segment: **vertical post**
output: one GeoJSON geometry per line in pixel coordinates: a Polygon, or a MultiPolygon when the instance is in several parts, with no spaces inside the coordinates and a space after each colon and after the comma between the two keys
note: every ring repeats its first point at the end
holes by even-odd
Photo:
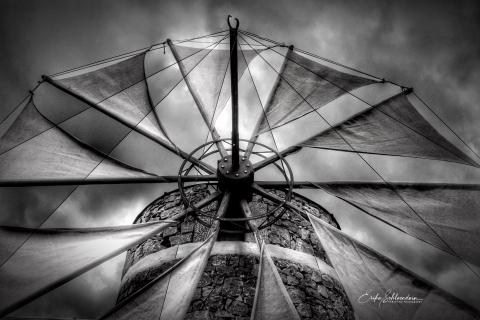
{"type": "Polygon", "coordinates": [[[228,23],[230,32],[230,58],[231,80],[232,116],[232,171],[237,171],[239,167],[239,144],[238,121],[238,78],[237,43],[237,33],[239,24],[238,19],[235,19],[237,23],[235,27],[231,27],[229,19],[230,17],[229,15],[227,19],[228,23]]]}

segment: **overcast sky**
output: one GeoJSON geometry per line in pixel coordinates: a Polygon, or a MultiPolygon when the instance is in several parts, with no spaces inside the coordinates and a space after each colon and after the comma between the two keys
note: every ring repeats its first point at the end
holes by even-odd
{"type": "MultiPolygon", "coordinates": [[[[225,17],[229,14],[240,18],[240,28],[286,43],[414,88],[451,127],[476,151],[480,150],[479,102],[480,66],[480,6],[474,1],[266,1],[98,1],[31,1],[5,0],[0,3],[0,120],[7,114],[43,74],[49,74],[163,41],[167,38],[182,39],[226,29],[225,17]]],[[[470,276],[457,261],[410,238],[395,234],[370,219],[358,218],[358,214],[322,193],[304,192],[311,198],[321,202],[335,214],[346,232],[412,268],[419,273],[472,302],[478,294],[479,282],[470,276]]],[[[118,186],[106,189],[102,187],[80,187],[47,225],[78,227],[129,224],[142,208],[152,200],[174,186],[144,186],[132,188],[118,186]]],[[[110,306],[115,298],[124,256],[120,257],[57,290],[24,309],[22,314],[50,314],[94,317],[110,306]]],[[[70,188],[49,187],[20,190],[0,190],[0,208],[18,224],[27,224],[35,212],[54,208],[70,188]]],[[[432,180],[479,181],[477,172],[458,166],[431,165],[371,160],[393,177],[429,176],[432,180]],[[418,169],[412,173],[412,166],[418,169]]],[[[344,172],[342,164],[349,163],[349,158],[328,151],[318,160],[328,168],[327,177],[333,179],[344,172]]],[[[169,169],[179,168],[177,162],[164,160],[169,169]]],[[[296,166],[296,177],[306,173],[296,166]]]]}

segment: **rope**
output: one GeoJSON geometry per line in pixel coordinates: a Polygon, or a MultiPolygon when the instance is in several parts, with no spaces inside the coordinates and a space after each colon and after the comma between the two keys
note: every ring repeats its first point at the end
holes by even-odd
{"type": "MultiPolygon", "coordinates": [[[[208,128],[214,127],[213,126],[213,124],[218,105],[219,99],[222,91],[229,65],[230,65],[231,59],[232,50],[230,50],[230,54],[229,57],[222,80],[222,83],[216,99],[214,110],[213,114],[212,114],[208,128]]],[[[205,140],[205,144],[208,140],[209,135],[210,137],[210,130],[208,130],[205,140]]],[[[202,158],[210,148],[210,147],[206,150],[205,146],[202,154],[202,158]]]]}
{"type": "MultiPolygon", "coordinates": [[[[474,271],[472,267],[461,257],[451,247],[435,230],[430,224],[417,213],[399,193],[393,185],[383,178],[383,176],[362,156],[359,152],[355,152],[366,165],[382,180],[382,182],[389,186],[389,187],[406,206],[433,232],[445,245],[447,249],[451,252],[469,268],[476,276],[480,278],[480,275],[474,271]]],[[[351,149],[355,151],[353,147],[325,118],[307,101],[304,98],[289,82],[282,77],[283,80],[305,101],[330,128],[330,129],[335,131],[339,136],[351,149]]],[[[262,56],[261,56],[268,65],[276,72],[281,76],[275,68],[262,56]]]]}
{"type": "MultiPolygon", "coordinates": [[[[53,77],[74,71],[76,71],[97,65],[103,63],[112,61],[119,60],[126,57],[126,56],[133,55],[137,54],[139,51],[143,51],[153,47],[159,46],[163,46],[152,50],[160,49],[165,47],[165,40],[164,42],[156,43],[146,47],[119,54],[114,56],[102,59],[83,65],[72,68],[65,70],[49,75],[49,76],[53,77]]],[[[217,32],[206,35],[184,40],[174,40],[178,43],[186,42],[190,40],[194,40],[213,36],[227,31],[226,29],[221,31],[217,32]]]]}
{"type": "MultiPolygon", "coordinates": [[[[294,47],[294,51],[297,51],[304,54],[327,62],[341,67],[361,74],[374,78],[383,82],[389,82],[400,87],[404,87],[395,83],[384,79],[361,70],[351,67],[330,59],[311,53],[305,50],[304,50],[294,47]]],[[[240,31],[244,33],[244,34],[248,36],[248,35],[276,44],[281,44],[281,43],[260,36],[254,33],[242,30],[240,31]]]]}
{"type": "MultiPolygon", "coordinates": [[[[261,98],[258,89],[256,85],[248,63],[244,54],[244,50],[240,48],[242,55],[246,64],[249,75],[254,88],[256,93],[256,95],[262,109],[263,114],[269,128],[269,131],[272,137],[274,143],[275,149],[277,152],[279,151],[277,143],[269,122],[265,109],[265,108],[261,100],[261,98]]],[[[284,164],[281,161],[282,168],[285,172],[284,164]]]]}
{"type": "MultiPolygon", "coordinates": [[[[275,50],[271,49],[272,51],[285,58],[306,70],[312,73],[348,94],[372,108],[379,105],[373,105],[356,95],[333,82],[318,74],[312,70],[302,65],[280,53],[275,50]]],[[[446,151],[457,158],[462,159],[450,150],[439,144],[434,141],[422,133],[409,126],[409,125],[393,117],[387,113],[378,108],[375,110],[381,113],[400,124],[426,139],[440,148],[446,151]]],[[[314,108],[293,86],[289,84],[289,85],[313,110],[301,116],[286,122],[281,125],[276,126],[274,129],[280,127],[300,118],[306,116],[306,115],[318,110],[318,108],[314,108]]],[[[278,71],[276,70],[269,64],[271,68],[273,68],[278,74],[278,71]]],[[[258,41],[249,36],[253,40],[258,42],[258,41]]],[[[286,79],[281,78],[286,82],[286,79]]],[[[404,157],[409,157],[408,155],[404,157]]],[[[472,166],[472,164],[468,164],[472,166]]],[[[252,46],[253,51],[254,50],[252,46]]]]}

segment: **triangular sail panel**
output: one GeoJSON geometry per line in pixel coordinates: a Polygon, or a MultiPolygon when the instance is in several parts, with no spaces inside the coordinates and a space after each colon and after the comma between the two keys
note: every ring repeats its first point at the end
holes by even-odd
{"type": "Polygon", "coordinates": [[[466,260],[480,266],[480,211],[480,186],[476,185],[471,186],[412,184],[407,185],[397,184],[390,186],[384,184],[368,183],[361,183],[349,184],[337,183],[333,184],[316,184],[321,188],[331,194],[382,220],[386,221],[396,227],[413,236],[448,252],[453,253],[466,260]]]}
{"type": "Polygon", "coordinates": [[[31,181],[48,180],[52,181],[74,179],[103,178],[133,178],[152,177],[153,175],[128,166],[104,155],[72,137],[42,116],[32,103],[28,103],[15,121],[0,139],[0,181],[31,181]]]}
{"type": "Polygon", "coordinates": [[[289,295],[284,286],[274,263],[268,252],[265,243],[262,243],[260,266],[258,276],[258,281],[254,304],[251,320],[289,320],[300,319],[297,311],[289,295]]]}
{"type": "Polygon", "coordinates": [[[172,222],[160,222],[119,227],[84,229],[34,229],[10,227],[0,227],[0,237],[2,241],[0,252],[2,263],[0,271],[0,316],[3,316],[38,297],[96,266],[102,262],[126,250],[130,247],[158,233],[172,222]],[[19,240],[23,241],[26,237],[28,239],[21,248],[16,251],[19,240]],[[11,257],[5,262],[6,257],[11,257]]]}
{"type": "Polygon", "coordinates": [[[344,287],[352,305],[357,319],[367,320],[382,319],[388,320],[393,319],[442,319],[446,320],[455,319],[479,319],[480,313],[451,295],[429,284],[396,263],[347,236],[337,229],[332,227],[313,216],[309,215],[310,219],[319,238],[344,287]],[[391,298],[390,302],[383,302],[386,295],[391,298]],[[377,292],[379,299],[375,300],[368,299],[376,297],[377,292]]]}
{"type": "MultiPolygon", "coordinates": [[[[226,49],[204,49],[172,44],[172,48],[177,52],[178,58],[177,62],[183,66],[186,74],[186,78],[194,92],[192,94],[196,95],[200,100],[205,109],[209,121],[213,124],[224,108],[230,98],[230,74],[229,70],[230,54],[230,50],[226,49]],[[201,51],[199,54],[194,54],[201,51]]],[[[241,58],[238,59],[238,74],[240,78],[246,68],[248,63],[255,58],[256,54],[255,50],[243,50],[243,54],[245,55],[245,59],[241,58]]]]}
{"type": "Polygon", "coordinates": [[[146,51],[132,57],[96,70],[77,75],[69,76],[63,76],[54,80],[75,93],[85,98],[99,108],[111,113],[117,117],[133,126],[138,126],[139,129],[147,132],[158,139],[168,142],[166,135],[161,124],[154,111],[148,90],[144,64],[147,52],[146,51]]]}
{"type": "Polygon", "coordinates": [[[280,126],[305,115],[325,105],[331,101],[354,89],[370,84],[377,83],[377,81],[341,72],[309,59],[288,49],[284,64],[280,72],[278,81],[273,89],[270,103],[266,107],[266,117],[261,124],[259,128],[260,133],[264,132],[272,128],[280,126]]]}
{"type": "Polygon", "coordinates": [[[145,287],[126,299],[101,319],[150,319],[179,320],[184,319],[190,305],[191,300],[199,282],[204,270],[215,242],[217,233],[215,232],[202,244],[182,260],[150,283],[145,287]]]}
{"type": "Polygon", "coordinates": [[[410,102],[405,94],[402,93],[380,103],[334,127],[322,132],[299,144],[306,147],[332,149],[346,151],[410,157],[415,157],[448,161],[478,166],[475,162],[441,135],[415,108],[410,102]]]}

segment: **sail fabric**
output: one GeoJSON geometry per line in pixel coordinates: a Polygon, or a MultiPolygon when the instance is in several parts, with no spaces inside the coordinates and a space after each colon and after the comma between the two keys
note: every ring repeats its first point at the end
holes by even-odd
{"type": "Polygon", "coordinates": [[[346,151],[424,158],[449,161],[478,166],[473,160],[442,136],[415,108],[410,102],[406,95],[402,93],[384,101],[334,127],[322,132],[299,144],[306,147],[317,148],[325,148],[346,151]]]}
{"type": "Polygon", "coordinates": [[[258,282],[251,320],[283,320],[300,319],[300,317],[284,286],[279,274],[263,242],[261,253],[261,259],[258,277],[258,282]]]}
{"type": "Polygon", "coordinates": [[[119,162],[100,153],[72,137],[42,116],[32,103],[28,103],[0,140],[0,181],[64,180],[73,179],[104,178],[130,178],[151,177],[152,175],[119,162]]]}
{"type": "Polygon", "coordinates": [[[190,254],[181,261],[148,285],[130,297],[127,298],[101,319],[149,319],[180,320],[184,319],[190,305],[193,296],[204,270],[215,242],[217,233],[213,233],[209,238],[190,254]]]}
{"type": "Polygon", "coordinates": [[[352,239],[340,231],[309,214],[310,219],[317,235],[322,244],[342,283],[353,307],[357,319],[373,320],[378,319],[419,319],[443,319],[447,320],[454,319],[479,319],[480,315],[477,311],[453,296],[440,289],[433,286],[393,261],[362,244],[352,239]],[[374,298],[378,292],[378,299],[374,298]]]}
{"type": "Polygon", "coordinates": [[[132,57],[96,70],[77,75],[55,79],[55,81],[63,85],[73,92],[85,98],[94,104],[100,109],[107,111],[133,126],[138,126],[138,129],[147,132],[158,139],[168,143],[168,140],[161,124],[153,110],[148,90],[144,64],[145,58],[148,50],[132,57]]]}
{"type": "MultiPolygon", "coordinates": [[[[199,53],[200,48],[196,48],[172,44],[172,48],[177,52],[179,59],[176,61],[184,66],[185,70],[186,78],[194,92],[192,94],[197,96],[201,101],[210,122],[215,123],[215,121],[225,107],[231,95],[230,90],[230,74],[229,70],[230,54],[230,50],[226,49],[204,49],[199,53]]],[[[256,55],[255,50],[243,50],[244,58],[238,52],[238,74],[240,78],[250,62],[256,55]]]]}
{"type": "Polygon", "coordinates": [[[12,227],[0,227],[0,239],[2,243],[0,250],[0,255],[2,263],[0,269],[0,316],[3,316],[38,297],[96,266],[102,262],[126,250],[130,247],[158,233],[172,223],[168,223],[160,222],[117,227],[82,229],[35,229],[12,227]],[[16,251],[20,241],[25,239],[29,239],[16,251]],[[6,257],[11,257],[5,262],[6,257]]]}
{"type": "Polygon", "coordinates": [[[287,54],[277,83],[273,90],[270,104],[266,106],[266,116],[261,123],[259,130],[260,133],[267,131],[271,128],[277,127],[299,118],[323,106],[346,93],[360,87],[378,82],[374,80],[345,73],[344,73],[321,64],[289,50],[287,54]]]}
{"type": "Polygon", "coordinates": [[[480,186],[444,185],[410,184],[406,185],[396,184],[391,187],[384,184],[367,183],[345,184],[338,183],[334,184],[317,185],[329,193],[342,199],[376,217],[388,222],[394,226],[415,237],[480,266],[480,231],[480,186]]]}

